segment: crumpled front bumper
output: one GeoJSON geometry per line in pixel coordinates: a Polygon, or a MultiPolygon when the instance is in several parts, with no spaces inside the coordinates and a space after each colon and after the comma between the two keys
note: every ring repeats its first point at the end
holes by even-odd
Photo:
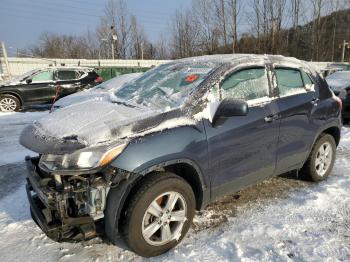
{"type": "Polygon", "coordinates": [[[61,192],[56,191],[44,184],[50,178],[45,178],[40,172],[37,167],[39,159],[37,158],[31,158],[27,157],[26,161],[28,173],[27,174],[27,182],[26,187],[27,195],[30,205],[31,216],[36,223],[48,237],[56,241],[75,241],[89,239],[96,236],[96,229],[94,221],[90,216],[71,217],[67,216],[65,208],[68,201],[61,192]]]}

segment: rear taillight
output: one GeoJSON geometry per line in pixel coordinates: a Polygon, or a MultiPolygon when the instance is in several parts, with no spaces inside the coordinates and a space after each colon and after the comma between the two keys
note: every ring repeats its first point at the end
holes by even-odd
{"type": "Polygon", "coordinates": [[[343,106],[342,100],[333,93],[333,99],[337,102],[338,106],[340,109],[341,111],[343,106]]]}
{"type": "Polygon", "coordinates": [[[103,82],[103,78],[99,76],[98,75],[94,81],[96,83],[102,83],[103,82]]]}

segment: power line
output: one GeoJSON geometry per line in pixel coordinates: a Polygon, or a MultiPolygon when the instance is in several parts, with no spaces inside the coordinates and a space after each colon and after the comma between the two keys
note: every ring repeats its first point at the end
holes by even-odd
{"type": "MultiPolygon", "coordinates": [[[[142,23],[149,24],[154,27],[159,27],[160,24],[164,24],[164,19],[159,19],[150,17],[142,16],[143,17],[139,16],[140,17],[136,17],[138,21],[142,21],[142,23]]],[[[99,18],[100,20],[104,16],[92,15],[85,13],[80,13],[69,11],[68,12],[64,12],[65,13],[65,17],[67,17],[67,14],[71,16],[69,17],[69,18],[74,21],[79,21],[71,18],[76,18],[76,16],[82,16],[87,17],[85,16],[99,18]],[[70,15],[75,15],[73,16],[70,15]]],[[[8,6],[3,7],[5,8],[1,8],[1,10],[5,10],[7,9],[16,12],[24,12],[22,13],[27,14],[29,13],[27,9],[26,10],[16,7],[8,6]]],[[[34,12],[32,11],[38,11],[37,13],[41,15],[42,15],[42,12],[39,11],[42,11],[37,9],[35,10],[30,10],[33,15],[34,12]]],[[[47,12],[47,10],[42,10],[43,12],[47,12]]],[[[52,10],[55,8],[51,7],[52,10]]]]}
{"type": "Polygon", "coordinates": [[[36,20],[34,21],[43,22],[43,17],[45,20],[44,22],[64,23],[66,24],[73,25],[71,24],[75,25],[86,26],[87,24],[80,23],[80,21],[68,19],[61,20],[57,19],[56,18],[51,16],[49,17],[37,16],[39,15],[31,13],[33,14],[28,13],[23,15],[18,16],[18,13],[11,13],[12,10],[10,10],[0,9],[0,12],[3,11],[2,16],[7,16],[13,19],[13,17],[16,17],[16,19],[27,19],[31,21],[36,20]]]}

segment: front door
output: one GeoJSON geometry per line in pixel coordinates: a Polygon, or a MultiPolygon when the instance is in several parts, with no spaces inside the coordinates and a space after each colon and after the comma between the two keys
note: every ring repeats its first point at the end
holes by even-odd
{"type": "Polygon", "coordinates": [[[237,191],[244,186],[257,182],[273,174],[275,169],[277,144],[279,129],[279,121],[275,116],[277,109],[275,98],[271,96],[270,91],[267,71],[265,67],[258,67],[256,68],[248,68],[235,71],[224,80],[219,87],[218,93],[219,99],[223,99],[227,97],[245,100],[249,106],[249,112],[247,116],[242,116],[218,119],[214,126],[209,121],[205,120],[205,126],[207,135],[208,145],[210,172],[214,177],[212,184],[212,197],[214,198],[237,191]]]}
{"type": "Polygon", "coordinates": [[[25,102],[28,103],[34,104],[35,103],[51,103],[55,95],[55,83],[53,77],[53,71],[51,70],[44,70],[46,71],[41,71],[34,75],[30,78],[31,82],[25,85],[23,88],[22,92],[24,93],[23,97],[25,98],[25,102]]]}

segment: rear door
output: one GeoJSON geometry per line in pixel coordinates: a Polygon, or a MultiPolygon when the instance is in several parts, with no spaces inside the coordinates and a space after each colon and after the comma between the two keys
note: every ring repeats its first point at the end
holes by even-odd
{"type": "Polygon", "coordinates": [[[28,84],[26,84],[22,90],[25,101],[29,103],[47,103],[52,102],[52,100],[55,94],[55,84],[53,76],[53,70],[49,69],[48,70],[44,70],[37,73],[30,77],[31,82],[28,84]]]}
{"type": "Polygon", "coordinates": [[[55,75],[55,76],[59,90],[59,97],[63,97],[74,93],[80,90],[82,85],[80,79],[82,75],[81,74],[78,70],[70,69],[57,69],[55,75]]]}
{"type": "Polygon", "coordinates": [[[306,158],[314,138],[316,126],[313,122],[312,117],[312,113],[318,102],[318,95],[315,91],[313,82],[307,73],[300,69],[285,67],[276,67],[274,71],[279,92],[279,98],[277,101],[279,110],[280,124],[280,133],[278,145],[277,157],[276,174],[280,174],[297,168],[304,162],[306,158]]]}
{"type": "Polygon", "coordinates": [[[249,112],[247,116],[240,116],[222,119],[219,119],[214,126],[208,120],[204,120],[208,143],[210,173],[215,176],[212,182],[212,197],[215,198],[238,190],[242,187],[259,181],[273,174],[275,169],[276,153],[278,137],[278,120],[273,119],[277,109],[275,100],[270,91],[267,71],[265,67],[256,67],[254,68],[247,68],[236,71],[229,75],[221,84],[218,90],[213,89],[220,100],[227,98],[236,98],[244,100],[249,104],[249,112]]]}

